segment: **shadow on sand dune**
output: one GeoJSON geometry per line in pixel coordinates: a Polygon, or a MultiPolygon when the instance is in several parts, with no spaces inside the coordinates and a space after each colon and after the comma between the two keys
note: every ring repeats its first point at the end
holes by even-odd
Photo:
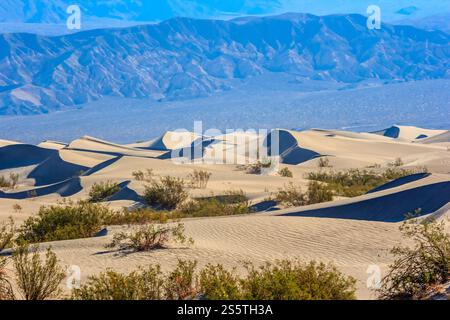
{"type": "Polygon", "coordinates": [[[317,209],[299,209],[298,211],[285,214],[282,216],[291,216],[314,217],[362,220],[388,222],[402,222],[409,213],[413,213],[416,209],[421,209],[421,214],[426,215],[434,212],[441,208],[450,202],[450,181],[446,181],[410,189],[395,193],[373,198],[363,200],[355,202],[341,205],[332,205],[328,207],[317,209]]]}
{"type": "Polygon", "coordinates": [[[33,198],[40,197],[52,194],[58,194],[63,197],[68,197],[74,195],[82,190],[82,186],[80,180],[77,176],[76,178],[72,178],[62,182],[40,188],[14,193],[10,193],[0,192],[0,198],[9,199],[15,199],[20,200],[33,198]]]}

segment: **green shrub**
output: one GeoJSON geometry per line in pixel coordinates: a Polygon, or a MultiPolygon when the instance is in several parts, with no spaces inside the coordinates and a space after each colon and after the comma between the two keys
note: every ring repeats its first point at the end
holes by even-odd
{"type": "Polygon", "coordinates": [[[197,294],[196,277],[195,270],[198,262],[191,261],[187,261],[179,260],[176,268],[172,272],[167,275],[165,283],[165,298],[169,300],[184,300],[193,299],[197,294]]]}
{"type": "Polygon", "coordinates": [[[362,195],[375,188],[402,177],[425,171],[421,168],[417,170],[410,170],[394,168],[390,168],[380,173],[370,170],[353,169],[340,172],[329,172],[321,171],[308,173],[307,179],[327,183],[337,196],[353,197],[362,195]]]}
{"type": "Polygon", "coordinates": [[[96,203],[104,201],[115,194],[120,191],[120,189],[119,184],[108,181],[106,182],[95,183],[91,188],[89,194],[89,202],[96,203]]]}
{"type": "Polygon", "coordinates": [[[183,244],[187,243],[192,244],[193,240],[185,236],[185,228],[183,224],[179,223],[175,225],[157,225],[153,224],[139,228],[137,230],[129,232],[122,232],[115,234],[111,243],[105,247],[113,249],[116,248],[120,251],[137,251],[135,252],[148,251],[163,248],[171,241],[183,244]]]}
{"type": "Polygon", "coordinates": [[[282,177],[293,178],[293,174],[290,169],[286,167],[284,168],[279,171],[279,175],[282,177]]]}
{"type": "Polygon", "coordinates": [[[404,165],[404,163],[402,159],[400,158],[396,158],[394,162],[390,163],[389,162],[389,166],[394,167],[400,167],[404,165]]]}
{"type": "Polygon", "coordinates": [[[0,252],[1,252],[6,248],[10,247],[13,243],[16,231],[14,222],[12,218],[9,218],[7,222],[4,222],[0,224],[0,252]]]}
{"type": "Polygon", "coordinates": [[[278,203],[288,206],[295,207],[303,206],[307,204],[307,200],[306,196],[302,191],[301,187],[297,187],[292,183],[287,184],[289,185],[285,185],[284,189],[279,189],[278,193],[276,194],[275,199],[278,203]]]}
{"type": "Polygon", "coordinates": [[[447,283],[450,279],[450,235],[445,232],[445,227],[444,222],[437,222],[430,220],[425,220],[422,224],[413,219],[405,222],[400,229],[405,238],[412,240],[413,246],[398,246],[393,248],[391,252],[396,258],[394,262],[390,266],[389,272],[382,281],[381,289],[378,292],[381,299],[419,299],[425,296],[430,288],[447,283]]]}
{"type": "Polygon", "coordinates": [[[255,163],[249,165],[245,167],[247,173],[250,174],[261,174],[263,169],[267,169],[272,167],[272,161],[269,159],[264,159],[260,161],[259,160],[255,163]]]}
{"type": "Polygon", "coordinates": [[[198,217],[221,216],[228,216],[235,215],[246,214],[250,212],[249,205],[247,198],[243,199],[237,194],[236,194],[231,196],[234,198],[226,198],[225,197],[226,201],[222,201],[217,198],[213,198],[197,200],[190,201],[186,203],[178,209],[179,217],[198,217]],[[235,203],[230,201],[240,201],[235,203]]]}
{"type": "Polygon", "coordinates": [[[161,270],[160,266],[151,266],[146,269],[141,269],[128,275],[124,275],[113,271],[108,271],[97,276],[90,277],[87,284],[83,285],[79,288],[73,290],[71,298],[75,300],[160,300],[164,298],[163,293],[163,288],[165,281],[164,275],[161,270]]]}
{"type": "Polygon", "coordinates": [[[343,276],[333,265],[318,264],[314,262],[306,264],[284,260],[273,264],[268,263],[257,269],[251,264],[247,266],[248,272],[249,273],[246,279],[241,280],[241,284],[243,293],[243,298],[250,300],[350,300],[355,299],[355,289],[356,280],[350,277],[343,276]]]}
{"type": "Polygon", "coordinates": [[[163,178],[158,182],[154,181],[150,184],[145,187],[144,198],[148,205],[164,210],[174,210],[188,198],[188,194],[185,190],[185,185],[183,180],[168,176],[163,178]]]}
{"type": "Polygon", "coordinates": [[[47,250],[44,261],[42,261],[37,247],[30,248],[27,246],[21,246],[16,249],[13,255],[13,261],[15,269],[16,279],[17,285],[22,296],[26,300],[43,300],[51,298],[56,298],[60,293],[59,285],[65,277],[65,272],[58,264],[58,260],[55,254],[49,249],[47,250]]]}
{"type": "Polygon", "coordinates": [[[78,289],[73,290],[71,298],[75,300],[182,300],[194,298],[197,292],[195,270],[197,262],[179,260],[176,268],[170,273],[163,273],[159,265],[142,268],[128,275],[124,275],[113,271],[108,271],[97,276],[90,277],[88,283],[82,286],[78,289]]]}
{"type": "Polygon", "coordinates": [[[112,215],[110,217],[106,222],[107,225],[142,225],[156,222],[159,223],[166,223],[168,220],[181,218],[173,211],[157,211],[150,208],[144,208],[133,210],[129,210],[125,208],[123,210],[112,215]]]}
{"type": "Polygon", "coordinates": [[[308,190],[306,195],[307,199],[307,204],[313,204],[326,202],[333,201],[333,192],[329,186],[325,184],[314,181],[310,181],[308,185],[308,190]]]}
{"type": "Polygon", "coordinates": [[[193,261],[185,261],[179,260],[176,268],[168,273],[163,273],[159,266],[139,270],[128,275],[124,275],[109,271],[98,276],[90,278],[89,282],[80,288],[73,291],[72,298],[82,300],[151,300],[155,299],[178,300],[197,299],[222,300],[340,300],[355,299],[355,279],[342,275],[334,266],[314,263],[304,264],[285,260],[274,263],[268,263],[258,269],[251,264],[245,264],[248,271],[247,277],[239,277],[235,274],[235,270],[228,271],[221,265],[208,265],[198,273],[196,269],[197,263],[193,261]]]}
{"type": "Polygon", "coordinates": [[[15,296],[13,290],[10,280],[9,276],[6,273],[5,267],[7,262],[6,258],[0,257],[0,301],[7,300],[15,300],[15,296]]]}
{"type": "Polygon", "coordinates": [[[38,214],[27,219],[19,230],[18,242],[23,242],[34,243],[85,238],[92,237],[99,232],[114,212],[104,205],[85,202],[72,203],[71,201],[48,207],[44,206],[40,208],[38,214]]]}
{"type": "Polygon", "coordinates": [[[200,272],[199,279],[199,289],[204,299],[211,300],[237,300],[241,299],[240,279],[232,272],[228,271],[221,265],[208,265],[200,272]]]}
{"type": "Polygon", "coordinates": [[[194,172],[190,174],[189,175],[190,182],[189,184],[192,188],[205,189],[212,175],[213,174],[204,170],[194,170],[194,172]]]}

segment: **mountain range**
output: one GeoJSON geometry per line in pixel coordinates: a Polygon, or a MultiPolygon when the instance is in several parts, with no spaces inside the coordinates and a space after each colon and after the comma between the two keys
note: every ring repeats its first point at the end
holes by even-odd
{"type": "Polygon", "coordinates": [[[250,78],[273,73],[283,73],[296,76],[299,81],[326,81],[338,83],[356,84],[368,81],[393,82],[432,79],[448,79],[450,75],[450,35],[439,31],[427,31],[408,26],[383,24],[380,30],[368,30],[365,16],[354,14],[321,16],[289,13],[284,15],[265,17],[244,17],[226,21],[184,18],[174,18],[160,23],[133,27],[92,30],[69,35],[53,37],[22,33],[0,34],[0,114],[7,115],[46,113],[79,105],[105,97],[150,98],[156,100],[177,100],[206,96],[236,87],[250,78]]]}

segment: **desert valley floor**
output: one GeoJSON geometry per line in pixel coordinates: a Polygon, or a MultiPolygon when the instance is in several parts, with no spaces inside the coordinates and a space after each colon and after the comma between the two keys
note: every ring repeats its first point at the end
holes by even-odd
{"type": "MultiPolygon", "coordinates": [[[[167,249],[119,256],[105,250],[104,246],[116,232],[127,227],[123,226],[108,227],[107,235],[92,238],[57,242],[42,245],[51,246],[63,264],[80,266],[83,281],[90,275],[97,274],[109,268],[121,272],[129,272],[150,263],[159,263],[164,269],[173,267],[178,259],[197,260],[200,266],[210,263],[218,263],[241,270],[241,261],[251,261],[257,264],[278,259],[294,259],[332,262],[343,272],[358,279],[358,298],[374,298],[374,294],[367,288],[368,268],[372,265],[378,265],[384,270],[393,260],[388,250],[402,242],[399,226],[406,215],[420,208],[423,215],[432,215],[439,219],[447,219],[450,213],[450,131],[430,130],[413,127],[396,126],[376,133],[360,133],[314,129],[303,131],[280,130],[281,168],[287,167],[293,174],[293,178],[282,177],[276,173],[265,175],[249,174],[234,164],[210,164],[200,161],[190,164],[176,164],[168,155],[174,147],[177,133],[169,132],[154,140],[128,145],[121,145],[85,136],[69,143],[46,141],[38,145],[29,145],[11,141],[0,140],[0,176],[7,176],[12,172],[20,175],[16,189],[0,191],[0,222],[11,216],[18,225],[37,212],[41,206],[55,204],[64,197],[75,201],[87,198],[91,186],[98,182],[111,181],[120,184],[120,191],[107,200],[110,208],[137,207],[142,205],[141,195],[144,189],[144,183],[133,178],[133,171],[151,169],[156,176],[171,176],[186,179],[194,169],[206,170],[212,174],[206,189],[188,189],[192,198],[220,195],[229,190],[243,190],[257,210],[253,213],[239,216],[195,218],[185,219],[186,233],[196,241],[192,246],[174,245],[167,249]],[[427,173],[401,178],[364,195],[352,198],[336,197],[334,201],[302,207],[287,208],[265,205],[269,197],[291,182],[306,189],[308,184],[307,173],[322,170],[372,169],[381,171],[386,169],[397,160],[401,158],[401,168],[410,169],[427,167],[427,173]],[[324,158],[329,159],[329,168],[319,168],[319,161],[324,158]]],[[[212,137],[203,149],[204,158],[212,155],[220,149],[234,149],[236,135],[212,137]]],[[[193,144],[200,137],[187,133],[193,144]]],[[[248,133],[245,141],[257,138],[248,133]]]]}

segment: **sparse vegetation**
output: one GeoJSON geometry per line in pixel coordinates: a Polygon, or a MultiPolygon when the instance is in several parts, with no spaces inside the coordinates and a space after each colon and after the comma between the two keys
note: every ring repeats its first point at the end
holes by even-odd
{"type": "Polygon", "coordinates": [[[157,211],[150,208],[140,208],[142,209],[132,210],[124,209],[109,216],[106,222],[107,225],[142,225],[156,222],[157,223],[165,223],[169,220],[178,219],[177,213],[173,211],[157,211]]]}
{"type": "Polygon", "coordinates": [[[113,249],[116,248],[120,251],[133,251],[137,252],[154,250],[163,248],[171,241],[183,244],[187,243],[192,245],[193,239],[185,237],[185,229],[184,224],[180,223],[175,224],[167,224],[163,225],[157,224],[152,224],[138,228],[137,230],[129,232],[120,232],[115,235],[111,243],[105,247],[113,249]]]}
{"type": "Polygon", "coordinates": [[[322,171],[309,173],[307,176],[308,179],[325,183],[333,190],[336,195],[348,197],[353,197],[362,195],[375,188],[396,179],[416,173],[422,172],[426,172],[426,168],[421,168],[417,170],[410,170],[394,168],[390,168],[380,173],[370,170],[365,170],[355,169],[339,172],[328,172],[322,171]]]}
{"type": "Polygon", "coordinates": [[[15,213],[19,213],[22,212],[23,208],[18,204],[14,204],[13,207],[13,209],[15,213]]]}
{"type": "Polygon", "coordinates": [[[110,197],[117,193],[120,189],[119,185],[117,183],[113,183],[113,182],[108,181],[106,182],[95,183],[91,188],[89,194],[89,202],[93,203],[97,203],[102,202],[106,200],[110,197]]]}
{"type": "Polygon", "coordinates": [[[188,194],[185,189],[185,185],[184,180],[167,176],[160,179],[160,181],[154,181],[145,187],[144,198],[148,205],[155,207],[156,209],[167,210],[174,210],[188,198],[188,194]]]}
{"type": "Polygon", "coordinates": [[[58,260],[55,254],[49,249],[46,252],[44,261],[43,259],[42,261],[37,247],[19,246],[15,251],[13,255],[13,262],[15,269],[17,286],[22,296],[25,300],[43,300],[51,298],[56,298],[60,293],[59,285],[65,277],[65,272],[58,264],[58,260]]]}
{"type": "Polygon", "coordinates": [[[404,163],[402,159],[400,158],[396,158],[394,162],[390,163],[389,164],[390,167],[400,167],[404,165],[404,163]]]}
{"type": "Polygon", "coordinates": [[[146,169],[146,171],[145,172],[141,170],[135,171],[132,173],[133,177],[136,181],[140,181],[151,182],[154,180],[155,176],[153,170],[154,169],[146,169]]]}
{"type": "Polygon", "coordinates": [[[10,173],[9,175],[9,179],[4,177],[5,176],[0,176],[0,189],[15,189],[17,186],[19,179],[19,174],[14,173],[10,173]]]}
{"type": "Polygon", "coordinates": [[[6,265],[7,261],[6,258],[0,257],[0,301],[7,300],[15,300],[15,297],[13,289],[10,280],[9,276],[6,273],[6,265]]]}
{"type": "Polygon", "coordinates": [[[328,158],[326,157],[321,157],[320,159],[319,157],[318,166],[320,168],[327,168],[331,167],[330,164],[330,162],[328,158]]]}
{"type": "Polygon", "coordinates": [[[330,187],[325,184],[314,181],[311,181],[308,185],[307,193],[303,193],[301,187],[296,187],[293,183],[287,184],[284,188],[279,190],[275,197],[275,199],[277,202],[290,207],[295,207],[302,206],[319,203],[331,201],[333,200],[333,193],[330,187]]]}
{"type": "Polygon", "coordinates": [[[450,280],[450,235],[445,232],[444,222],[438,222],[431,220],[427,220],[420,222],[413,219],[405,221],[400,229],[405,237],[413,242],[411,246],[398,246],[393,248],[391,252],[396,258],[390,268],[389,272],[382,281],[382,286],[378,293],[381,299],[418,299],[425,298],[434,289],[436,289],[450,280]]]}
{"type": "Polygon", "coordinates": [[[259,160],[255,163],[245,166],[245,171],[246,169],[247,174],[261,174],[263,169],[267,169],[272,167],[272,161],[269,159],[262,159],[264,160],[259,160]]]}
{"type": "Polygon", "coordinates": [[[52,206],[43,206],[36,215],[26,220],[19,230],[18,242],[23,242],[34,243],[84,238],[92,237],[101,230],[106,221],[115,213],[104,205],[85,202],[82,201],[77,203],[67,202],[52,206]]]}
{"type": "Polygon", "coordinates": [[[9,218],[7,222],[0,223],[0,252],[1,252],[6,248],[7,248],[13,245],[15,234],[15,226],[14,222],[12,218],[9,218]]]}
{"type": "Polygon", "coordinates": [[[293,178],[293,174],[290,169],[286,167],[284,168],[279,171],[279,175],[282,177],[293,178]]]}
{"type": "Polygon", "coordinates": [[[248,273],[246,277],[238,277],[234,270],[228,271],[221,265],[209,265],[199,272],[197,272],[195,261],[183,261],[179,260],[177,267],[171,272],[164,274],[159,266],[151,266],[147,269],[141,269],[126,276],[110,271],[95,277],[91,277],[88,283],[80,288],[74,290],[72,298],[86,300],[151,300],[155,299],[182,300],[195,299],[222,300],[340,300],[355,299],[355,279],[343,275],[334,266],[315,263],[304,264],[285,260],[274,263],[268,263],[258,268],[248,262],[246,266],[248,273]]]}
{"type": "Polygon", "coordinates": [[[346,277],[341,273],[332,265],[328,265],[321,263],[311,262],[307,264],[285,260],[271,264],[270,262],[258,268],[250,264],[246,265],[249,274],[247,278],[241,281],[242,295],[243,299],[252,300],[355,300],[356,280],[351,277],[346,277]]]}
{"type": "Polygon", "coordinates": [[[212,175],[213,174],[204,170],[194,170],[194,172],[190,174],[189,175],[190,182],[189,184],[192,188],[205,189],[207,186],[210,179],[212,175]]]}
{"type": "Polygon", "coordinates": [[[227,191],[224,195],[210,198],[193,200],[186,203],[177,210],[179,217],[196,217],[219,216],[224,216],[246,214],[250,212],[249,205],[250,205],[249,201],[244,192],[241,190],[239,191],[227,191]]]}

